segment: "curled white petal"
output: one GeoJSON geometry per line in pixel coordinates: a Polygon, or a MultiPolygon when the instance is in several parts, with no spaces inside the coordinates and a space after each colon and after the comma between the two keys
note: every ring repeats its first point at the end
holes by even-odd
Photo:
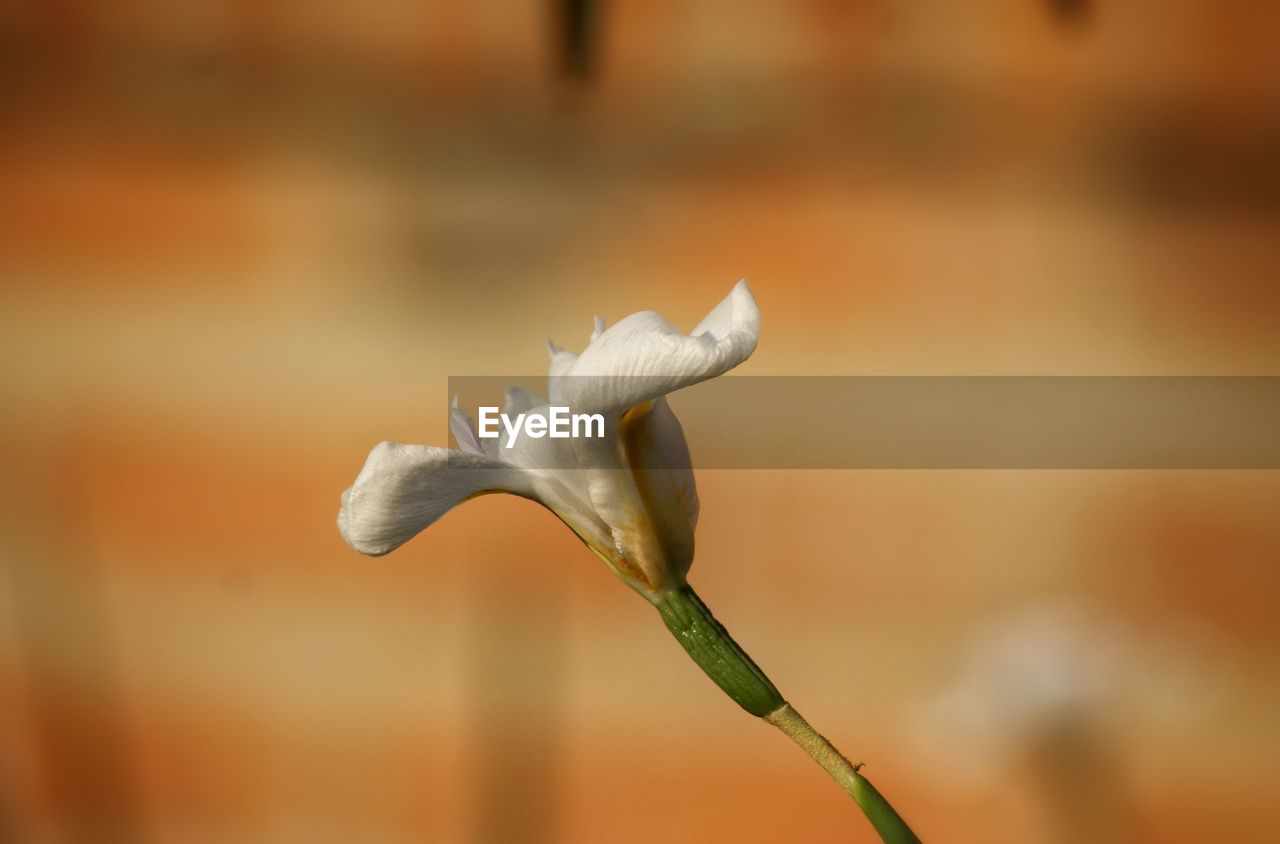
{"type": "Polygon", "coordinates": [[[429,446],[383,442],[373,449],[351,488],[343,493],[338,525],[343,538],[356,550],[369,555],[384,555],[414,536],[462,501],[486,492],[507,492],[528,497],[536,497],[530,479],[521,469],[481,455],[429,446]]]}
{"type": "Polygon", "coordinates": [[[562,402],[580,411],[620,412],[644,402],[725,373],[745,360],[755,349],[759,335],[760,311],[744,279],[701,321],[690,336],[682,333],[657,313],[649,311],[632,314],[606,329],[574,360],[563,350],[552,358],[551,401],[562,402]]]}

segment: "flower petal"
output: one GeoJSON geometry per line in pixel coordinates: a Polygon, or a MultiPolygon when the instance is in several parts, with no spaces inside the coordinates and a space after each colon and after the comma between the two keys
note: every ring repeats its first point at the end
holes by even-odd
{"type": "Polygon", "coordinates": [[[521,387],[512,385],[505,391],[505,413],[510,414],[526,413],[535,407],[544,406],[548,403],[546,399],[521,387]]]}
{"type": "Polygon", "coordinates": [[[574,361],[562,350],[552,358],[551,401],[568,405],[576,411],[619,413],[646,401],[722,374],[744,361],[756,348],[759,332],[759,309],[744,279],[699,324],[691,335],[684,335],[657,313],[648,311],[630,315],[603,331],[574,361]]]}
{"type": "Polygon", "coordinates": [[[359,552],[375,556],[388,553],[418,533],[462,501],[486,492],[507,492],[527,497],[535,497],[530,478],[520,469],[480,455],[437,447],[383,442],[374,448],[352,486],[343,493],[338,525],[343,538],[359,552]]]}
{"type": "Polygon", "coordinates": [[[667,508],[671,511],[663,517],[675,522],[677,509],[681,512],[691,534],[696,525],[700,508],[689,449],[680,423],[665,398],[658,398],[651,405],[636,408],[625,416],[622,425],[622,441],[627,460],[652,512],[667,508]]]}
{"type": "Polygon", "coordinates": [[[586,491],[591,508],[606,525],[610,539],[606,560],[628,584],[642,592],[649,593],[672,584],[671,572],[678,571],[681,578],[688,567],[688,560],[672,558],[692,553],[692,541],[685,543],[683,533],[689,533],[687,524],[682,534],[673,538],[664,533],[656,523],[634,475],[625,461],[616,436],[601,437],[564,440],[570,443],[583,468],[577,472],[586,480],[586,491]]]}
{"type": "Polygon", "coordinates": [[[638,569],[649,588],[660,588],[683,580],[692,562],[698,502],[687,446],[679,423],[664,397],[630,409],[620,420],[616,442],[610,445],[581,441],[575,444],[581,459],[592,463],[590,492],[593,506],[609,526],[620,556],[638,569]]]}
{"type": "MultiPolygon", "coordinates": [[[[525,472],[534,493],[533,497],[557,515],[585,541],[594,547],[612,548],[609,530],[591,505],[588,473],[578,467],[578,460],[570,439],[545,437],[537,438],[525,435],[509,446],[505,435],[501,440],[498,455],[503,462],[525,472]]],[[[507,390],[507,412],[547,417],[548,403],[533,394],[516,386],[507,390]]]]}
{"type": "Polygon", "coordinates": [[[450,429],[460,448],[464,451],[475,454],[486,454],[486,449],[480,440],[474,423],[470,416],[459,407],[458,397],[454,395],[449,411],[450,416],[449,421],[450,429]]]}
{"type": "Polygon", "coordinates": [[[547,345],[550,356],[550,361],[548,375],[548,394],[555,401],[559,393],[559,384],[563,376],[568,373],[578,358],[577,354],[568,351],[558,346],[549,339],[547,345]]]}

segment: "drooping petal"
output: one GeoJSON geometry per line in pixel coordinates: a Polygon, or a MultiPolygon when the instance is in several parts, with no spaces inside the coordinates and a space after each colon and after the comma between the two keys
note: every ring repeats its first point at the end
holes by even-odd
{"type": "Polygon", "coordinates": [[[390,552],[428,526],[453,507],[470,497],[489,492],[507,492],[527,497],[536,497],[530,478],[520,469],[477,454],[429,446],[383,442],[373,449],[352,486],[342,494],[338,525],[343,538],[359,552],[376,556],[390,552]]]}
{"type": "Polygon", "coordinates": [[[551,401],[568,405],[576,411],[620,413],[631,407],[673,391],[725,373],[745,360],[755,349],[759,333],[759,309],[744,279],[702,320],[691,335],[684,335],[656,312],[646,311],[628,316],[602,332],[575,360],[567,361],[567,351],[552,357],[551,401]]]}

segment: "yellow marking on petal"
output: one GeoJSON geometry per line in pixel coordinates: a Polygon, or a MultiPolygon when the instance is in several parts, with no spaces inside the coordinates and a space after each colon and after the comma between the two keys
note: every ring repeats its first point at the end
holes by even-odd
{"type": "Polygon", "coordinates": [[[614,573],[634,588],[641,586],[651,591],[656,586],[645,573],[629,561],[614,555],[599,547],[588,538],[584,530],[580,529],[570,518],[536,498],[531,499],[544,506],[565,524],[593,554],[597,556],[614,573]]]}
{"type": "Polygon", "coordinates": [[[612,557],[584,539],[584,544],[598,557],[618,576],[634,588],[638,584],[651,590],[656,587],[645,574],[633,564],[621,557],[612,557]]]}

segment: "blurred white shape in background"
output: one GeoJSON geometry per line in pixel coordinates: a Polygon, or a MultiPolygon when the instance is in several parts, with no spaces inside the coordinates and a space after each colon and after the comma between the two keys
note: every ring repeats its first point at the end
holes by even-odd
{"type": "Polygon", "coordinates": [[[951,664],[936,692],[911,713],[912,758],[954,787],[989,788],[1000,783],[1026,789],[1040,819],[1032,822],[1037,840],[1125,840],[1133,829],[1127,786],[1132,743],[1153,732],[1175,740],[1218,707],[1224,685],[1211,641],[1189,632],[1139,626],[1082,602],[1065,599],[1048,603],[1023,605],[991,620],[958,641],[951,664]]]}

